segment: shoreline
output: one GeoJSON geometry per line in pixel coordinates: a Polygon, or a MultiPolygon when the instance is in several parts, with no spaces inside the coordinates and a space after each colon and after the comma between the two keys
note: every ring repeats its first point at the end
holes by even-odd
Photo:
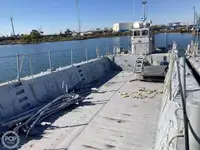
{"type": "MultiPolygon", "coordinates": [[[[21,39],[5,40],[0,41],[0,46],[3,45],[15,45],[19,44],[19,45],[36,44],[44,43],[59,42],[69,41],[86,40],[90,39],[105,38],[115,37],[124,36],[130,36],[133,34],[130,32],[122,32],[120,33],[112,33],[100,34],[96,34],[88,36],[84,36],[76,37],[69,36],[51,35],[47,35],[43,36],[40,38],[34,41],[28,42],[22,41],[21,39]]],[[[155,29],[154,34],[169,33],[185,33],[192,34],[192,32],[188,32],[172,31],[156,31],[155,29]]]]}
{"type": "Polygon", "coordinates": [[[19,44],[23,45],[30,44],[36,44],[43,43],[56,42],[71,41],[84,40],[93,39],[102,38],[106,38],[122,36],[127,36],[132,35],[128,32],[124,32],[124,33],[103,34],[97,34],[89,36],[72,37],[71,35],[70,37],[68,36],[52,35],[43,36],[40,38],[34,41],[28,42],[22,41],[21,39],[5,40],[0,41],[0,45],[15,45],[19,44]]]}

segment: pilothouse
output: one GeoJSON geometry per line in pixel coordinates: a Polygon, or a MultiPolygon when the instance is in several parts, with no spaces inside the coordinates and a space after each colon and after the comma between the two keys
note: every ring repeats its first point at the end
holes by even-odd
{"type": "Polygon", "coordinates": [[[154,46],[154,36],[150,28],[151,22],[152,21],[147,21],[149,22],[134,22],[133,25],[133,29],[132,42],[132,54],[135,55],[148,55],[153,53],[155,49],[154,46]]]}

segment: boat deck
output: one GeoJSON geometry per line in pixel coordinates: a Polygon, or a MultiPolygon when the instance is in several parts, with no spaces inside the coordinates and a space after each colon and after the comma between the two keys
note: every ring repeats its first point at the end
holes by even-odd
{"type": "Polygon", "coordinates": [[[136,74],[129,72],[120,72],[99,88],[99,92],[88,95],[88,99],[75,109],[73,109],[59,117],[55,116],[46,121],[46,125],[43,125],[46,129],[43,134],[38,137],[30,139],[21,145],[20,150],[113,150],[153,150],[155,142],[157,126],[162,96],[163,83],[142,82],[136,80],[136,74]]]}

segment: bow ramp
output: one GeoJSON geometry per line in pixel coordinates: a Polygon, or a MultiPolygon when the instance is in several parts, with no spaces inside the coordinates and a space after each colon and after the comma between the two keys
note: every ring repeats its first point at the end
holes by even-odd
{"type": "Polygon", "coordinates": [[[162,96],[163,83],[154,83],[138,81],[136,75],[132,72],[123,71],[113,76],[113,72],[108,75],[104,76],[103,79],[107,78],[111,78],[100,87],[98,93],[91,93],[83,103],[77,108],[59,118],[51,124],[46,123],[47,128],[41,136],[39,140],[34,138],[34,139],[25,142],[19,150],[52,150],[50,149],[59,150],[63,149],[68,150],[110,150],[114,149],[127,150],[154,150],[157,126],[162,96]]]}

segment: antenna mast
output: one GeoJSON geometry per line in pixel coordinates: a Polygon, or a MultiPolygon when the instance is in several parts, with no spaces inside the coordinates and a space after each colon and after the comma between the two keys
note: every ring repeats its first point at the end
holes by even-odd
{"type": "Polygon", "coordinates": [[[79,5],[78,1],[80,0],[76,0],[76,4],[78,17],[78,28],[79,34],[81,32],[81,28],[80,17],[79,5]]]}
{"type": "Polygon", "coordinates": [[[142,19],[144,22],[145,22],[147,18],[146,15],[146,6],[147,0],[142,0],[143,7],[144,15],[142,19]]]}
{"type": "Polygon", "coordinates": [[[15,36],[15,32],[14,28],[13,19],[11,15],[10,18],[12,28],[12,32],[13,36],[15,36]]]}
{"type": "Polygon", "coordinates": [[[196,13],[195,6],[193,7],[194,11],[194,26],[196,23],[196,13]]]}

